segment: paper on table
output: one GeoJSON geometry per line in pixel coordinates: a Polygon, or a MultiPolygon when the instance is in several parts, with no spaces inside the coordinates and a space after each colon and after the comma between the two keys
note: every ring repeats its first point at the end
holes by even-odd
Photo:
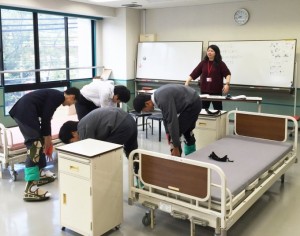
{"type": "Polygon", "coordinates": [[[229,99],[236,100],[245,100],[247,97],[244,95],[239,95],[237,96],[233,96],[229,99]]]}

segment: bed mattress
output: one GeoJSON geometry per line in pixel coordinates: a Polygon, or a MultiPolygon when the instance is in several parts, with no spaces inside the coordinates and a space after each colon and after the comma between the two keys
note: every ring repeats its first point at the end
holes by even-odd
{"type": "MultiPolygon", "coordinates": [[[[293,146],[290,143],[266,140],[249,137],[229,135],[206,146],[187,156],[185,158],[198,161],[211,163],[220,167],[224,171],[227,182],[227,187],[233,195],[233,197],[237,195],[267,171],[292,150],[293,146]],[[219,162],[208,157],[213,152],[220,157],[227,155],[227,157],[234,162],[219,162]]],[[[214,200],[220,200],[220,191],[214,188],[210,191],[214,200]]],[[[220,184],[220,177],[215,173],[211,174],[212,183],[220,184]]]]}

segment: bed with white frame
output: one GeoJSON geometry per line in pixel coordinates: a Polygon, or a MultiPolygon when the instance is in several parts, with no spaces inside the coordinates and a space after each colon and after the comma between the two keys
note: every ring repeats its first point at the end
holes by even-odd
{"type": "MultiPolygon", "coordinates": [[[[18,126],[10,127],[6,127],[0,122],[0,178],[3,178],[2,173],[4,169],[9,169],[12,181],[17,181],[17,172],[14,167],[16,164],[25,162],[27,155],[27,150],[25,145],[23,136],[18,126]]],[[[52,140],[54,147],[58,146],[62,144],[60,139],[58,138],[59,130],[63,123],[69,120],[78,121],[77,116],[74,110],[74,106],[70,107],[65,107],[61,106],[57,111],[58,115],[51,120],[52,140]]]]}
{"type": "Polygon", "coordinates": [[[195,235],[195,225],[207,226],[215,229],[215,235],[226,236],[229,229],[273,184],[281,178],[281,182],[284,183],[284,174],[296,161],[298,130],[298,123],[293,117],[281,115],[240,111],[229,111],[226,120],[226,136],[206,146],[187,156],[182,158],[140,149],[133,151],[129,158],[129,193],[128,202],[131,206],[135,203],[140,204],[149,209],[142,221],[144,225],[150,225],[154,228],[154,215],[156,208],[169,213],[174,217],[189,220],[191,224],[191,235],[195,235]],[[221,157],[227,156],[232,162],[220,162],[209,158],[212,152],[221,157]],[[292,140],[288,140],[288,131],[291,125],[296,130],[292,140]],[[139,171],[135,174],[134,165],[139,165],[139,171]]]}

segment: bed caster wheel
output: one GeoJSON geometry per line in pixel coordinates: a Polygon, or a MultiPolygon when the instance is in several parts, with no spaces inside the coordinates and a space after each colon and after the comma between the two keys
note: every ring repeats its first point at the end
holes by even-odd
{"type": "Polygon", "coordinates": [[[120,229],[120,225],[116,226],[115,225],[115,230],[119,230],[120,229]]]}
{"type": "Polygon", "coordinates": [[[64,231],[65,231],[65,227],[62,227],[61,230],[64,231]]]}
{"type": "Polygon", "coordinates": [[[151,224],[150,213],[146,213],[142,220],[143,225],[145,226],[149,226],[151,224]]]}
{"type": "Polygon", "coordinates": [[[19,174],[15,171],[11,171],[11,181],[16,181],[17,179],[17,175],[19,174]]]}

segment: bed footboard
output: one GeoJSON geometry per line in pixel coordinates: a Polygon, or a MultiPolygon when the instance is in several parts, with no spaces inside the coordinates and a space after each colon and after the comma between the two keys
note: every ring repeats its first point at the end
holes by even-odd
{"type": "Polygon", "coordinates": [[[208,193],[207,181],[208,183],[208,169],[203,167],[193,165],[174,161],[170,161],[169,159],[157,158],[157,157],[145,154],[141,154],[140,167],[141,165],[141,180],[149,185],[155,186],[176,191],[176,192],[186,194],[204,199],[207,198],[208,193]]]}
{"type": "Polygon", "coordinates": [[[153,227],[154,223],[150,219],[155,209],[159,209],[169,213],[176,218],[189,219],[193,225],[197,224],[204,225],[213,225],[217,228],[221,228],[221,219],[225,219],[227,215],[231,213],[232,207],[227,208],[231,201],[231,194],[226,188],[226,179],[223,171],[217,166],[207,163],[190,160],[139,149],[137,149],[130,154],[129,163],[129,197],[128,201],[131,206],[135,202],[139,202],[150,210],[151,214],[145,216],[150,218],[143,220],[144,226],[149,224],[153,227]],[[222,200],[217,210],[213,208],[213,202],[211,198],[211,191],[218,188],[222,200]],[[216,184],[211,182],[211,171],[217,172],[222,183],[216,184]],[[139,165],[139,171],[135,172],[133,167],[139,165]],[[219,227],[215,226],[220,223],[219,227]]]}

